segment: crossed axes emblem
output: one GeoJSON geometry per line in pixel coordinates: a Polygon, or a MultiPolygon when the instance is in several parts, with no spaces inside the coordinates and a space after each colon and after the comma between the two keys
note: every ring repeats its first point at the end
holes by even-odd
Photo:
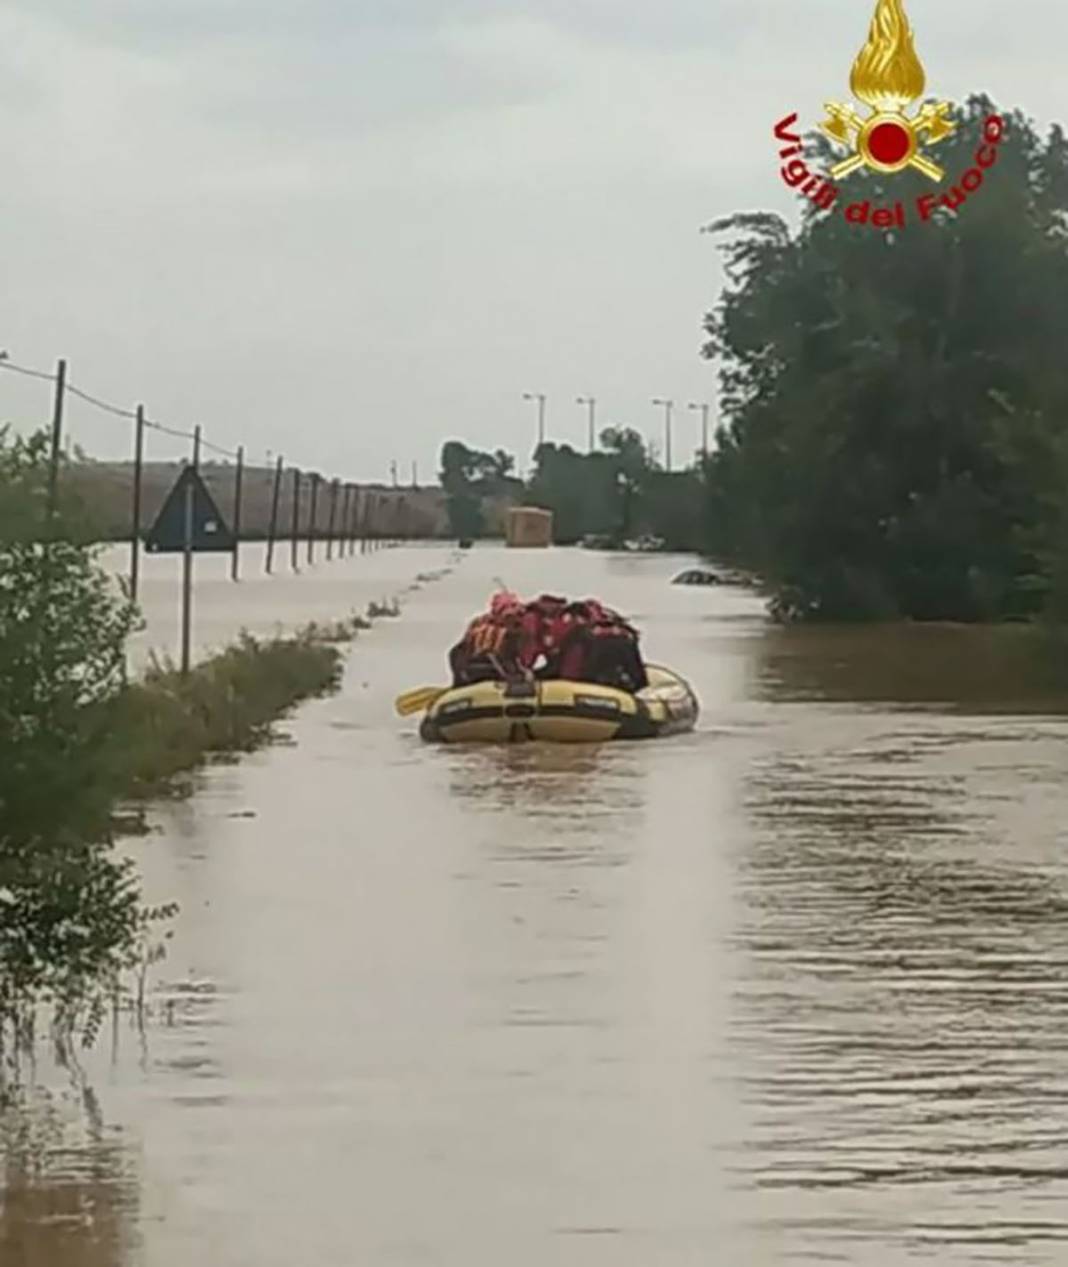
{"type": "Polygon", "coordinates": [[[948,118],[950,102],[924,103],[916,116],[910,119],[902,110],[874,110],[870,117],[863,119],[853,107],[827,103],[828,119],[819,125],[822,132],[835,143],[853,146],[854,153],[831,168],[833,179],[841,179],[864,166],[883,172],[897,172],[910,165],[934,181],[943,180],[944,169],[919,152],[921,133],[926,133],[925,144],[935,144],[954,133],[957,125],[948,118]]]}

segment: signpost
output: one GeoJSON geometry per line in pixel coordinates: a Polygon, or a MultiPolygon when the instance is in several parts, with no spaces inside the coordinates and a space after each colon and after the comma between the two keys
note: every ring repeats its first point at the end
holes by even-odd
{"type": "Polygon", "coordinates": [[[231,553],[236,549],[236,539],[200,475],[196,459],[183,469],[163,504],[145,539],[145,550],[150,553],[179,553],[183,555],[183,574],[181,628],[181,673],[186,676],[190,668],[193,555],[198,552],[231,553]]]}

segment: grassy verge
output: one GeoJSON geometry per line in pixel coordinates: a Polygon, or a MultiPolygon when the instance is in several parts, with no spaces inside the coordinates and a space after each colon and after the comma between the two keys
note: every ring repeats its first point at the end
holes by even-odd
{"type": "MultiPolygon", "coordinates": [[[[194,667],[185,679],[169,661],[153,660],[142,679],[125,690],[116,719],[116,729],[123,739],[117,750],[120,766],[117,781],[128,804],[168,795],[185,795],[192,787],[188,776],[207,762],[258,749],[275,737],[275,723],[301,701],[330,694],[338,689],[343,673],[343,645],[352,641],[359,630],[371,627],[369,620],[359,615],[327,625],[311,624],[295,635],[261,640],[244,632],[232,646],[194,667]]],[[[121,816],[116,823],[126,829],[138,826],[140,812],[132,820],[121,816]]]]}

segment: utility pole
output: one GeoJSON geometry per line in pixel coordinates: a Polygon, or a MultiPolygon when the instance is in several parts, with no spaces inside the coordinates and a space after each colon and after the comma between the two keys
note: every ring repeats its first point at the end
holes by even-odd
{"type": "Polygon", "coordinates": [[[58,477],[62,435],[63,413],[66,388],[67,362],[61,358],[57,365],[52,426],[51,446],[47,498],[47,514],[50,522],[55,513],[58,494],[58,477]]]}
{"type": "Polygon", "coordinates": [[[664,407],[665,411],[665,470],[670,473],[672,469],[672,451],[671,446],[672,436],[671,431],[674,402],[668,399],[655,398],[652,403],[656,406],[664,407]]]}
{"type": "Polygon", "coordinates": [[[538,438],[537,443],[539,449],[545,442],[545,424],[546,402],[547,397],[542,393],[523,393],[523,399],[529,401],[536,401],[538,406],[538,438]]]}
{"type": "Polygon", "coordinates": [[[192,478],[188,480],[185,487],[181,632],[181,677],[187,677],[190,671],[193,583],[194,531],[194,481],[199,472],[201,444],[201,428],[198,424],[194,430],[192,465],[192,478]]]}
{"type": "Polygon", "coordinates": [[[268,529],[267,545],[265,563],[266,574],[271,575],[277,526],[281,487],[283,475],[283,458],[281,454],[277,460],[273,484],[270,519],[268,529]]]}
{"type": "Polygon", "coordinates": [[[595,422],[596,398],[579,396],[577,399],[577,404],[587,406],[589,411],[588,428],[588,452],[593,453],[596,447],[595,422]]]}
{"type": "Polygon", "coordinates": [[[239,562],[242,522],[242,506],[244,467],[245,452],[244,446],[239,446],[236,452],[236,463],[234,498],[233,527],[234,545],[231,562],[231,579],[237,582],[239,573],[239,562]]]}
{"type": "Polygon", "coordinates": [[[135,434],[134,473],[131,538],[130,590],[132,599],[136,600],[138,596],[140,568],[140,544],[145,415],[144,406],[138,405],[136,411],[135,434]]]}

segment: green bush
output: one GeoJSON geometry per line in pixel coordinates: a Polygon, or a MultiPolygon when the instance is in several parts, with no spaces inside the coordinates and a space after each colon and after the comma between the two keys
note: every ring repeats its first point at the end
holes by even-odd
{"type": "MultiPolygon", "coordinates": [[[[98,565],[90,528],[66,502],[54,516],[47,513],[47,444],[43,436],[13,440],[0,429],[0,1086],[13,1052],[31,1042],[39,1007],[51,1004],[54,1037],[66,1050],[76,1029],[91,1042],[108,1002],[118,998],[124,973],[139,971],[141,997],[146,967],[163,953],[153,927],[177,908],[144,908],[134,866],[112,853],[116,805],[158,793],[178,774],[193,769],[212,753],[246,751],[270,738],[272,721],[302,698],[335,690],[341,675],[341,652],[325,640],[337,631],[310,629],[292,638],[258,641],[248,635],[183,678],[171,665],[153,664],[143,681],[130,685],[125,674],[127,637],[140,623],[135,607],[98,565]]],[[[352,633],[362,617],[344,625],[352,633]]]]}

